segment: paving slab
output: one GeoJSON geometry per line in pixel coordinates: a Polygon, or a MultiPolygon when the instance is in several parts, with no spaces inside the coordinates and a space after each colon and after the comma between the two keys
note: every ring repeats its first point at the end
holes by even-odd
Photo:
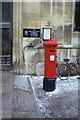
{"type": "Polygon", "coordinates": [[[13,71],[2,71],[2,84],[5,85],[12,85],[13,75],[13,71]]]}
{"type": "Polygon", "coordinates": [[[34,96],[33,91],[31,87],[30,82],[28,78],[29,77],[21,76],[14,76],[14,80],[12,81],[14,81],[13,92],[13,109],[12,118],[42,118],[42,116],[38,106],[37,105],[36,100],[34,96]]]}
{"type": "Polygon", "coordinates": [[[5,108],[2,112],[2,118],[11,118],[12,116],[12,110],[8,108],[6,110],[5,108]]]}
{"type": "Polygon", "coordinates": [[[13,73],[12,71],[2,71],[2,84],[0,84],[2,87],[1,86],[2,90],[0,93],[2,94],[2,118],[11,118],[12,114],[12,96],[13,90],[12,92],[13,88],[12,90],[13,86],[12,88],[13,73]]]}
{"type": "Polygon", "coordinates": [[[12,93],[3,93],[2,96],[2,110],[10,108],[8,109],[12,109],[12,93]]]}
{"type": "Polygon", "coordinates": [[[2,71],[0,71],[0,84],[2,84],[2,71]]]}
{"type": "Polygon", "coordinates": [[[13,91],[12,86],[13,85],[2,85],[2,93],[11,93],[11,95],[13,91]]]}
{"type": "Polygon", "coordinates": [[[15,112],[14,115],[15,118],[38,118],[37,114],[34,112],[25,112],[19,111],[21,112],[17,111],[19,112],[15,112]]]}
{"type": "Polygon", "coordinates": [[[32,88],[31,87],[28,77],[27,77],[23,75],[13,75],[12,71],[3,71],[2,74],[2,93],[1,91],[2,99],[2,116],[3,120],[5,118],[40,118],[42,117],[41,112],[40,112],[36,102],[35,99],[32,88]]]}

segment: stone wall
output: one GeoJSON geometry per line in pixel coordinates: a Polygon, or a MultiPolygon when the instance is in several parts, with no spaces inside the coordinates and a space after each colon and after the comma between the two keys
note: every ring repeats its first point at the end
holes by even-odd
{"type": "MultiPolygon", "coordinates": [[[[17,3],[13,3],[13,64],[14,72],[16,72],[22,74],[36,74],[36,67],[41,65],[39,63],[43,62],[44,58],[44,50],[42,49],[37,49],[37,45],[38,47],[41,43],[42,45],[41,38],[23,38],[23,30],[24,28],[35,29],[41,29],[41,33],[43,27],[46,26],[52,27],[54,31],[54,35],[52,32],[53,39],[59,43],[62,44],[75,44],[74,39],[75,39],[75,35],[78,39],[77,33],[75,33],[73,32],[74,26],[74,18],[75,4],[74,4],[71,2],[29,2],[23,2],[17,3]],[[29,48],[28,50],[28,45],[32,42],[35,48],[31,49],[29,48]]],[[[62,56],[61,59],[61,60],[65,57],[70,57],[71,54],[75,54],[77,53],[77,49],[73,51],[65,49],[67,50],[58,50],[58,55],[62,56]]],[[[38,71],[39,67],[37,70],[38,71]]]]}
{"type": "Polygon", "coordinates": [[[25,66],[23,65],[25,65],[24,62],[23,49],[22,42],[23,44],[22,37],[22,3],[20,2],[13,2],[13,68],[14,72],[22,74],[20,73],[23,73],[23,70],[25,66]]]}
{"type": "MultiPolygon", "coordinates": [[[[22,28],[25,29],[23,28],[34,29],[40,29],[40,11],[41,3],[37,2],[39,3],[35,2],[29,2],[31,3],[27,2],[23,2],[22,5],[22,9],[23,7],[22,12],[22,28]]],[[[36,47],[40,42],[40,38],[25,38],[21,39],[23,40],[23,51],[25,64],[24,71],[25,74],[35,74],[36,72],[36,66],[38,62],[38,50],[36,48],[35,49],[33,48],[28,48],[28,46],[31,42],[34,46],[34,47],[36,47]]]]}

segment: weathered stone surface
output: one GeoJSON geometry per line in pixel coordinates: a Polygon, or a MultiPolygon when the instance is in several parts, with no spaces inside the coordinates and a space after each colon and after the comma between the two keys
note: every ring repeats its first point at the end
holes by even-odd
{"type": "Polygon", "coordinates": [[[37,112],[31,112],[33,113],[27,112],[23,111],[25,112],[18,112],[14,113],[13,117],[16,118],[38,118],[38,117],[36,113],[37,112]]]}
{"type": "Polygon", "coordinates": [[[0,112],[2,112],[2,93],[0,91],[0,112]]]}
{"type": "Polygon", "coordinates": [[[68,26],[64,26],[64,44],[71,44],[71,37],[72,29],[72,25],[66,25],[68,26]]]}
{"type": "Polygon", "coordinates": [[[2,108],[4,112],[4,109],[8,109],[6,108],[11,109],[12,109],[12,93],[3,93],[2,100],[2,108]]]}
{"type": "Polygon", "coordinates": [[[11,118],[12,116],[12,110],[10,109],[4,109],[2,112],[2,118],[11,118]]]}
{"type": "Polygon", "coordinates": [[[63,30],[62,26],[60,26],[55,30],[54,31],[53,40],[57,41],[60,45],[61,44],[64,42],[62,42],[63,34],[63,30]]]}
{"type": "MultiPolygon", "coordinates": [[[[23,2],[22,5],[22,9],[23,7],[22,12],[29,13],[40,13],[40,9],[41,5],[40,7],[41,3],[39,2],[23,2]],[[27,7],[26,8],[26,6],[27,6],[27,7]]],[[[37,16],[36,15],[36,17],[37,17],[37,16]]]]}
{"type": "MultiPolygon", "coordinates": [[[[12,115],[12,98],[13,98],[12,93],[13,92],[12,81],[13,80],[13,72],[12,71],[2,71],[2,93],[0,93],[1,94],[3,95],[0,97],[1,100],[0,103],[2,103],[2,118],[11,118],[12,115]],[[1,98],[2,98],[2,99],[1,98]]],[[[1,104],[0,107],[1,107],[1,104]]],[[[1,92],[1,91],[0,91],[1,92]]]]}
{"type": "Polygon", "coordinates": [[[3,95],[5,93],[11,93],[12,94],[13,89],[12,85],[2,85],[2,91],[3,95]]]}
{"type": "MultiPolygon", "coordinates": [[[[22,77],[28,81],[26,84],[27,87],[28,85],[28,89],[27,91],[24,87],[22,90],[22,87],[18,88],[20,87],[16,86],[16,89],[14,85],[13,92],[13,107],[12,118],[41,118],[42,116],[36,102],[33,92],[31,84],[28,77],[24,76],[15,76],[14,79],[14,83],[16,83],[16,80],[20,78],[21,80],[22,78],[22,77]]],[[[23,85],[24,86],[25,86],[24,80],[22,81],[23,85]]]]}
{"type": "Polygon", "coordinates": [[[18,109],[18,111],[27,111],[25,112],[35,111],[35,108],[32,97],[28,94],[31,94],[29,92],[27,93],[23,91],[19,91],[19,92],[14,91],[15,103],[14,101],[15,105],[14,108],[18,109]],[[23,96],[23,97],[22,98],[22,96],[23,96]],[[27,97],[28,97],[28,98],[27,99],[27,97]]]}
{"type": "Polygon", "coordinates": [[[27,48],[26,50],[25,48],[24,54],[25,68],[25,73],[28,74],[35,74],[36,72],[35,73],[36,69],[36,65],[38,61],[37,49],[31,48],[27,48]]]}
{"type": "Polygon", "coordinates": [[[44,64],[45,63],[41,62],[37,64],[36,69],[36,74],[39,75],[44,75],[44,64]]]}
{"type": "Polygon", "coordinates": [[[38,49],[38,62],[43,62],[44,60],[44,49],[38,49]]]}

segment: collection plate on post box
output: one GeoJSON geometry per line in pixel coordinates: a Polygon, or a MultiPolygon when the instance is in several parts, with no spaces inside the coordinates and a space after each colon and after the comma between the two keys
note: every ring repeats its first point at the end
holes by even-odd
{"type": "Polygon", "coordinates": [[[50,61],[54,61],[55,60],[55,56],[54,55],[50,55],[50,61]]]}

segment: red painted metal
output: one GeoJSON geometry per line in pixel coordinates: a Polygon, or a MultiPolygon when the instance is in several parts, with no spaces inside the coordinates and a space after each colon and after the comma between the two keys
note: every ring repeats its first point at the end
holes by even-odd
{"type": "Polygon", "coordinates": [[[43,44],[45,46],[45,50],[44,61],[44,77],[47,78],[56,78],[56,50],[58,43],[52,40],[52,36],[51,39],[43,44]]]}

